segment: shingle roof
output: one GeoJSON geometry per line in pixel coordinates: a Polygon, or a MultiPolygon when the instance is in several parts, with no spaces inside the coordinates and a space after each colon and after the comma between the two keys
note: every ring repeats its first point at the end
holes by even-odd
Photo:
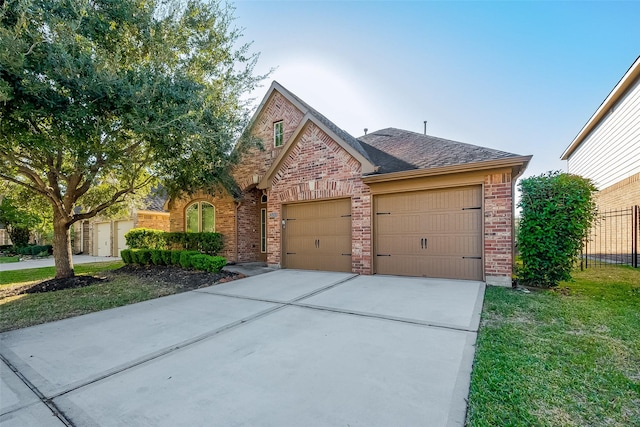
{"type": "Polygon", "coordinates": [[[519,155],[498,150],[449,140],[395,128],[386,128],[360,137],[358,140],[367,151],[372,162],[379,167],[378,173],[388,173],[419,169],[425,169],[497,160],[512,157],[520,157],[519,155]]]}
{"type": "Polygon", "coordinates": [[[164,205],[167,199],[167,195],[163,186],[159,185],[159,186],[153,188],[149,194],[144,200],[142,210],[152,211],[165,212],[164,205]]]}
{"type": "Polygon", "coordinates": [[[369,161],[371,161],[369,154],[358,140],[342,129],[340,128],[327,118],[294,94],[290,91],[280,85],[283,89],[287,91],[289,95],[306,108],[310,114],[336,134],[340,138],[348,144],[369,161]]]}

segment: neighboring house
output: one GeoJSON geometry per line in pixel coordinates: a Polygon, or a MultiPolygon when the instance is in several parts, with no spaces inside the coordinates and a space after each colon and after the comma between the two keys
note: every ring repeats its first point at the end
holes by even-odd
{"type": "Polygon", "coordinates": [[[165,198],[156,194],[152,194],[144,201],[144,209],[132,209],[128,216],[115,219],[93,218],[89,220],[81,221],[74,224],[74,245],[73,250],[76,254],[81,253],[96,256],[119,256],[120,251],[127,248],[124,236],[131,228],[146,228],[169,231],[169,213],[164,210],[165,198]]]}
{"type": "Polygon", "coordinates": [[[588,258],[637,266],[638,260],[640,217],[640,139],[640,55],[580,131],[562,155],[562,160],[567,160],[568,172],[591,179],[599,190],[596,199],[599,213],[597,221],[583,250],[588,258]]]}
{"type": "Polygon", "coordinates": [[[605,99],[564,152],[561,159],[567,161],[568,172],[590,178],[595,184],[599,191],[597,199],[599,210],[621,209],[640,204],[640,55],[605,99]]]}
{"type": "Polygon", "coordinates": [[[384,274],[484,280],[491,284],[511,285],[513,254],[513,199],[515,179],[524,171],[531,157],[518,155],[392,128],[384,129],[355,139],[279,84],[274,81],[255,113],[247,131],[263,141],[263,149],[251,148],[232,172],[242,196],[195,194],[168,201],[171,231],[217,231],[224,235],[224,257],[236,262],[263,261],[278,267],[352,272],[362,274],[384,274]]]}

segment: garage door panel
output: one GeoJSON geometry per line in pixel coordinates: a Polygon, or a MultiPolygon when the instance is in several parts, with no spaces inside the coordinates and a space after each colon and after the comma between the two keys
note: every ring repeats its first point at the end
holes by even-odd
{"type": "Polygon", "coordinates": [[[339,199],[341,200],[324,201],[290,205],[285,205],[284,210],[286,225],[284,233],[284,267],[289,268],[351,272],[351,206],[350,199],[339,199]]]}
{"type": "Polygon", "coordinates": [[[375,233],[376,273],[383,274],[436,277],[443,277],[482,280],[482,233],[481,186],[474,186],[443,190],[433,190],[377,196],[374,201],[375,217],[375,233]]]}

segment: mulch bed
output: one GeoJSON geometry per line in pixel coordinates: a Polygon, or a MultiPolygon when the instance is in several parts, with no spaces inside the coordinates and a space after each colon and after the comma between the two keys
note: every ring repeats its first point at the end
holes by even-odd
{"type": "Polygon", "coordinates": [[[180,292],[201,288],[246,277],[241,274],[222,270],[217,273],[183,269],[175,266],[152,266],[126,265],[116,270],[105,271],[103,277],[83,275],[65,279],[52,279],[37,283],[0,289],[0,299],[23,294],[50,292],[65,289],[79,288],[110,280],[110,277],[120,275],[130,275],[139,277],[158,284],[168,284],[177,287],[180,292]]]}

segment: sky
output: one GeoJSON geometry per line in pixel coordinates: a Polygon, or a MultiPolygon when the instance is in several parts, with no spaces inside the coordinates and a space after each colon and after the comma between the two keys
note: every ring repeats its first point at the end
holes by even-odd
{"type": "Polygon", "coordinates": [[[392,126],[421,133],[427,120],[427,134],[439,137],[533,157],[523,177],[536,175],[553,170],[567,170],[560,156],[640,53],[640,2],[592,1],[451,2],[439,1],[238,1],[234,2],[237,26],[243,29],[243,42],[253,42],[251,49],[261,55],[255,70],[258,75],[276,69],[252,96],[260,101],[272,80],[276,80],[354,137],[392,126]]]}

